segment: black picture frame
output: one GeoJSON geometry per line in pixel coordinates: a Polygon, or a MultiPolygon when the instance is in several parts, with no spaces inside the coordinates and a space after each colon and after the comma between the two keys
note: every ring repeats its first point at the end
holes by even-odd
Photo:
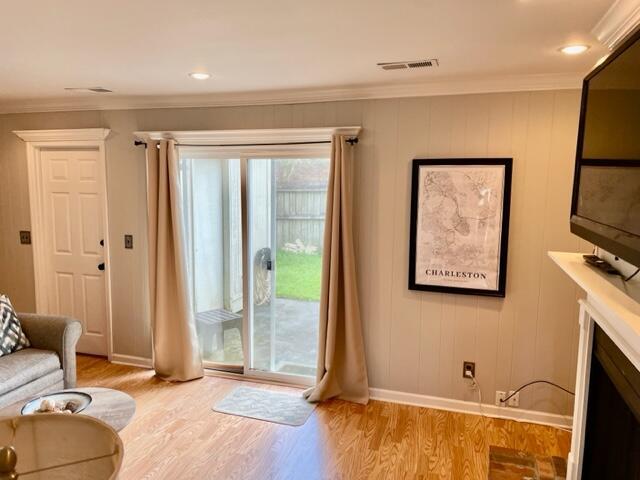
{"type": "Polygon", "coordinates": [[[409,248],[408,289],[413,290],[499,297],[506,297],[506,285],[510,210],[513,162],[513,158],[440,158],[434,159],[418,158],[413,160],[411,183],[410,239],[409,248]],[[468,288],[456,286],[447,286],[416,282],[416,272],[418,215],[420,214],[419,195],[420,169],[428,166],[456,167],[473,166],[504,166],[501,227],[499,242],[499,261],[497,285],[497,289],[468,288]]]}

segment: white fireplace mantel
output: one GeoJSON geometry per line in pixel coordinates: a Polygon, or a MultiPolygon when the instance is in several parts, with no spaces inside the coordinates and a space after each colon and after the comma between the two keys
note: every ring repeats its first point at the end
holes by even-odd
{"type": "Polygon", "coordinates": [[[608,275],[586,264],[580,253],[548,252],[551,259],[573,280],[587,293],[586,303],[600,318],[594,319],[630,360],[639,371],[640,369],[640,282],[635,281],[626,283],[622,281],[621,277],[608,275]]]}
{"type": "Polygon", "coordinates": [[[639,371],[640,369],[640,282],[635,280],[626,283],[619,277],[608,275],[586,264],[580,253],[549,252],[550,258],[574,281],[586,292],[586,300],[580,300],[580,336],[578,356],[571,451],[569,455],[567,479],[580,480],[582,472],[582,457],[584,446],[586,419],[594,327],[597,323],[639,371]]]}

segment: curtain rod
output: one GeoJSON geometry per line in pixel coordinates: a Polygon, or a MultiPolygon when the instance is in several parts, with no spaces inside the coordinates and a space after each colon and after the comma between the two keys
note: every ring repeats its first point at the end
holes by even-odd
{"type": "MultiPolygon", "coordinates": [[[[328,141],[319,141],[297,142],[271,143],[242,144],[184,144],[180,143],[176,146],[191,147],[245,147],[268,146],[304,145],[325,144],[333,143],[330,140],[328,141]]],[[[346,140],[346,142],[353,146],[358,143],[358,137],[351,137],[346,140]]],[[[135,140],[133,145],[138,146],[143,145],[147,148],[147,143],[141,140],[135,140]]]]}

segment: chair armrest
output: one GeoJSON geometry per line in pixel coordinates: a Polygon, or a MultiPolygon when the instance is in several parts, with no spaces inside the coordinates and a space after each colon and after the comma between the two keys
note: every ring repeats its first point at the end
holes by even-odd
{"type": "Polygon", "coordinates": [[[64,388],[74,388],[76,384],[76,345],[82,332],[80,321],[67,317],[43,315],[27,313],[17,313],[23,330],[33,348],[54,351],[58,354],[64,374],[64,388]]]}

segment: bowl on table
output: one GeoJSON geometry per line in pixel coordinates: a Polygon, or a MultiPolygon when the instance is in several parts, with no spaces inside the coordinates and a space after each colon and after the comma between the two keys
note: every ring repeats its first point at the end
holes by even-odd
{"type": "Polygon", "coordinates": [[[74,414],[79,413],[85,409],[92,401],[92,397],[88,394],[83,392],[65,391],[44,395],[31,400],[24,405],[21,410],[21,415],[26,415],[44,413],[61,413],[74,414]]]}

